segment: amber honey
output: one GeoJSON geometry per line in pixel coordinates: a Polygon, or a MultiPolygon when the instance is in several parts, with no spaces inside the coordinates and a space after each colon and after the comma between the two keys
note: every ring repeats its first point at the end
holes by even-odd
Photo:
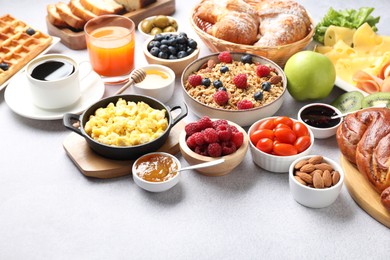
{"type": "Polygon", "coordinates": [[[138,176],[143,179],[147,181],[154,182],[163,182],[169,180],[177,174],[176,170],[178,170],[178,166],[174,159],[166,155],[162,154],[151,154],[143,157],[137,160],[135,167],[138,176]]]}

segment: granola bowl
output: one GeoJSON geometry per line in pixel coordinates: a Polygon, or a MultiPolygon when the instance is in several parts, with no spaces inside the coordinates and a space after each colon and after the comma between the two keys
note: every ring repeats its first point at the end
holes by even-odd
{"type": "Polygon", "coordinates": [[[199,117],[206,115],[212,118],[217,118],[229,120],[241,126],[249,126],[260,119],[274,115],[282,105],[286,91],[287,81],[286,77],[283,71],[277,64],[266,58],[252,54],[229,52],[215,53],[198,59],[189,64],[183,71],[181,79],[184,101],[194,113],[199,117]],[[222,104],[220,96],[226,96],[227,93],[228,101],[224,105],[219,105],[217,101],[222,104]],[[228,61],[229,54],[232,60],[231,62],[221,62],[220,60],[228,61]],[[221,91],[227,92],[226,93],[215,94],[221,91]],[[241,84],[246,80],[246,86],[241,84]],[[263,69],[259,69],[260,65],[263,69]]]}

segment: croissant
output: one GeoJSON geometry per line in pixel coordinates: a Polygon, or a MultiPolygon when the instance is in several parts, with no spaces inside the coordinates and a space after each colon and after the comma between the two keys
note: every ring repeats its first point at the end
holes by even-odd
{"type": "Polygon", "coordinates": [[[384,108],[369,108],[346,116],[344,120],[337,131],[336,138],[340,149],[342,153],[348,160],[357,165],[358,170],[366,177],[378,193],[382,193],[386,188],[390,187],[390,109],[384,108]]]}

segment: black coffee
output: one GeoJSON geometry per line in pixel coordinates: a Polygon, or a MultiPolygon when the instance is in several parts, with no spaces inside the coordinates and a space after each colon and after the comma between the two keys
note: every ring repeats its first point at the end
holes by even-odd
{"type": "Polygon", "coordinates": [[[45,61],[35,67],[32,71],[31,76],[36,79],[45,81],[49,81],[58,80],[66,77],[72,74],[75,70],[74,66],[70,63],[64,60],[48,60],[50,61],[45,61]]]}

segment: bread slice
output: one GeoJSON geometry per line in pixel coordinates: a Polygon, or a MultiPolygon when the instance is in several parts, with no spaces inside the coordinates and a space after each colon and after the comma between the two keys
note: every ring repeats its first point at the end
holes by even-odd
{"type": "Polygon", "coordinates": [[[147,6],[151,4],[156,2],[158,0],[114,0],[118,3],[124,6],[127,11],[131,11],[138,10],[147,6]]]}
{"type": "Polygon", "coordinates": [[[96,15],[113,14],[118,14],[124,11],[124,7],[113,0],[80,0],[80,3],[87,9],[96,15]]]}
{"type": "Polygon", "coordinates": [[[48,21],[49,19],[50,23],[57,27],[62,28],[64,28],[68,26],[66,22],[62,19],[57,11],[57,9],[55,5],[53,4],[48,4],[47,7],[48,21]]]}
{"type": "Polygon", "coordinates": [[[69,2],[69,6],[72,12],[73,13],[77,16],[87,21],[88,21],[98,16],[96,15],[84,7],[80,2],[80,0],[72,0],[69,2]]]}
{"type": "Polygon", "coordinates": [[[58,13],[62,19],[64,21],[71,27],[76,30],[82,30],[86,22],[85,20],[77,16],[73,13],[68,5],[62,2],[59,2],[55,5],[58,13]]]}

